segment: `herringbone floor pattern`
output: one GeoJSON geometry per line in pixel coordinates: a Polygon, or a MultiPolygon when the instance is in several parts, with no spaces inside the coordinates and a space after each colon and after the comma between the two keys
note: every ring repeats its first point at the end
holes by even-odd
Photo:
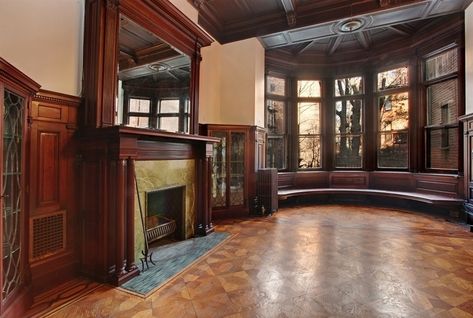
{"type": "Polygon", "coordinates": [[[407,317],[473,317],[473,235],[464,227],[422,214],[370,207],[328,205],[330,206],[301,206],[282,209],[272,217],[220,221],[215,228],[219,231],[227,231],[238,235],[145,300],[110,287],[104,286],[56,312],[51,317],[233,317],[407,317]]]}

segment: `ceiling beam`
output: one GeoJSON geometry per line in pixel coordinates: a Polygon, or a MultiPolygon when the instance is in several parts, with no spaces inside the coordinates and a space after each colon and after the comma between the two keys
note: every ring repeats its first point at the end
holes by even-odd
{"type": "Polygon", "coordinates": [[[410,30],[408,30],[400,25],[392,25],[387,27],[389,28],[389,29],[401,35],[406,36],[410,36],[411,34],[410,30]]]}
{"type": "Polygon", "coordinates": [[[241,9],[247,12],[247,14],[251,14],[253,13],[251,8],[246,0],[241,0],[233,2],[241,9]]]}
{"type": "Polygon", "coordinates": [[[304,43],[303,42],[303,46],[301,48],[294,52],[295,55],[301,54],[302,53],[308,49],[314,44],[318,41],[316,40],[312,40],[312,41],[304,43]]]}
{"type": "Polygon", "coordinates": [[[295,7],[293,1],[294,0],[280,0],[282,5],[284,9],[286,14],[287,24],[291,27],[295,25],[296,23],[295,7]]]}
{"type": "Polygon", "coordinates": [[[438,0],[432,0],[424,11],[422,15],[423,18],[425,18],[429,16],[432,11],[440,5],[440,1],[438,0]]]}
{"type": "Polygon", "coordinates": [[[327,49],[327,54],[331,55],[332,54],[336,51],[342,41],[343,35],[340,35],[336,36],[331,39],[327,49]]]}
{"type": "Polygon", "coordinates": [[[371,44],[371,40],[369,32],[365,31],[361,31],[363,32],[359,32],[355,33],[355,36],[358,41],[364,49],[369,49],[369,48],[371,44]]]}

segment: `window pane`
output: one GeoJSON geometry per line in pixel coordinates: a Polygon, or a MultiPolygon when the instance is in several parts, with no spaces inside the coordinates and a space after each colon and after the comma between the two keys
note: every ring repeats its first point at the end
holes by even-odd
{"type": "Polygon", "coordinates": [[[385,131],[402,130],[408,128],[408,122],[409,118],[408,109],[408,93],[402,93],[398,94],[393,94],[379,97],[379,131],[385,131]]]}
{"type": "Polygon", "coordinates": [[[338,135],[335,139],[336,146],[335,163],[336,168],[362,168],[362,136],[342,136],[338,135]]]}
{"type": "Polygon", "coordinates": [[[349,78],[335,79],[335,96],[339,97],[342,96],[355,95],[362,94],[363,92],[363,78],[361,77],[353,77],[349,78]]]}
{"type": "Polygon", "coordinates": [[[425,66],[426,80],[431,80],[446,75],[456,72],[458,69],[458,56],[457,49],[453,49],[426,60],[425,66]]]}
{"type": "Polygon", "coordinates": [[[281,101],[267,100],[266,124],[266,128],[268,128],[268,134],[285,134],[285,102],[281,101]]]}
{"type": "Polygon", "coordinates": [[[429,149],[428,168],[437,169],[458,169],[458,127],[453,128],[445,128],[429,130],[427,136],[428,137],[429,149]]]}
{"type": "Polygon", "coordinates": [[[407,132],[388,132],[386,133],[380,133],[378,142],[378,167],[383,168],[408,168],[408,136],[407,132]]]}
{"type": "Polygon", "coordinates": [[[428,125],[434,125],[454,123],[457,122],[457,79],[455,79],[432,85],[427,89],[428,121],[428,125]]]}
{"type": "Polygon", "coordinates": [[[148,128],[149,126],[149,118],[147,117],[129,116],[129,126],[141,128],[148,128]]]}
{"type": "Polygon", "coordinates": [[[172,131],[178,131],[179,127],[179,117],[163,117],[159,118],[159,128],[163,130],[172,131]]]}
{"type": "Polygon", "coordinates": [[[358,99],[356,100],[350,100],[336,101],[335,105],[336,105],[335,121],[336,131],[337,134],[359,134],[362,130],[362,100],[358,99]]]}
{"type": "Polygon", "coordinates": [[[160,100],[160,113],[179,113],[179,99],[162,99],[164,100],[160,100]]]}
{"type": "Polygon", "coordinates": [[[314,81],[301,80],[297,81],[297,96],[300,97],[321,97],[321,85],[320,81],[314,81]]]}
{"type": "Polygon", "coordinates": [[[299,151],[298,168],[317,168],[321,167],[321,142],[320,137],[304,136],[306,137],[299,137],[299,151]]]}
{"type": "Polygon", "coordinates": [[[403,87],[408,86],[408,67],[399,68],[378,73],[377,86],[379,90],[389,89],[403,87]]]}
{"type": "Polygon", "coordinates": [[[284,169],[286,167],[285,160],[286,156],[285,155],[285,141],[283,137],[268,137],[267,152],[267,167],[272,168],[284,169]]]}
{"type": "Polygon", "coordinates": [[[150,100],[144,99],[140,99],[130,98],[129,101],[129,112],[144,113],[149,113],[151,104],[150,100]]]}
{"type": "Polygon", "coordinates": [[[189,113],[190,111],[190,101],[188,98],[185,100],[184,111],[185,113],[189,113]]]}
{"type": "Polygon", "coordinates": [[[299,134],[318,134],[320,131],[320,103],[298,103],[298,118],[299,134]]]}
{"type": "Polygon", "coordinates": [[[285,80],[286,79],[269,76],[267,76],[266,81],[267,79],[266,86],[267,84],[266,90],[268,94],[271,94],[283,96],[285,95],[285,80]]]}

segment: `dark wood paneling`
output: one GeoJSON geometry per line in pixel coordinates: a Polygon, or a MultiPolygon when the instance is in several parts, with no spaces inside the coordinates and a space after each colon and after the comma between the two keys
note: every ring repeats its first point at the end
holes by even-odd
{"type": "Polygon", "coordinates": [[[363,172],[330,172],[330,187],[337,188],[337,187],[342,188],[369,188],[369,173],[363,172]]]}
{"type": "Polygon", "coordinates": [[[462,198],[463,194],[463,177],[458,177],[454,175],[446,175],[422,173],[417,174],[406,172],[381,172],[377,171],[371,172],[341,171],[325,172],[306,172],[278,173],[278,187],[280,190],[289,189],[330,189],[334,188],[369,189],[394,191],[409,192],[423,192],[458,198],[462,198]]]}
{"type": "Polygon", "coordinates": [[[329,183],[329,172],[299,172],[294,175],[294,187],[301,188],[327,187],[328,187],[329,183]]]}
{"type": "Polygon", "coordinates": [[[40,118],[45,118],[55,120],[61,120],[62,118],[62,114],[61,110],[63,110],[59,107],[54,107],[42,105],[38,105],[38,112],[37,117],[40,118]]]}
{"type": "Polygon", "coordinates": [[[191,144],[187,144],[172,142],[161,142],[157,143],[152,141],[139,141],[137,147],[138,147],[137,156],[139,159],[148,160],[188,159],[197,158],[196,149],[191,144]]]}
{"type": "Polygon", "coordinates": [[[462,187],[463,185],[463,177],[449,176],[422,174],[415,174],[414,177],[416,181],[416,191],[433,193],[445,195],[455,197],[462,197],[463,191],[462,187]]]}
{"type": "Polygon", "coordinates": [[[54,286],[78,274],[80,235],[80,229],[78,225],[79,213],[77,206],[78,182],[75,167],[76,147],[73,137],[77,124],[77,110],[81,100],[76,97],[49,91],[41,91],[33,98],[31,122],[30,165],[30,187],[29,191],[30,213],[30,218],[37,218],[46,217],[57,212],[64,211],[64,219],[65,247],[58,253],[54,253],[31,261],[32,291],[37,294],[54,286]]]}
{"type": "Polygon", "coordinates": [[[39,182],[38,189],[38,206],[54,204],[59,204],[59,189],[60,177],[59,160],[60,162],[59,152],[62,147],[60,140],[60,134],[56,132],[51,132],[41,131],[39,134],[39,147],[38,145],[39,162],[38,173],[39,171],[38,182],[39,182]]]}
{"type": "Polygon", "coordinates": [[[370,172],[370,184],[371,188],[376,189],[390,190],[397,191],[395,190],[411,191],[415,191],[415,183],[411,173],[399,172],[370,172]]]}
{"type": "Polygon", "coordinates": [[[278,174],[278,188],[294,187],[294,180],[296,173],[294,172],[281,172],[279,173],[278,174]]]}

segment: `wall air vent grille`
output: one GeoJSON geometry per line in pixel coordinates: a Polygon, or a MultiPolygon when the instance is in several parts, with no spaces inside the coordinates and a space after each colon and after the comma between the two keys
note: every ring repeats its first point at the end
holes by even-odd
{"type": "Polygon", "coordinates": [[[35,260],[42,259],[58,253],[65,249],[65,240],[66,236],[65,223],[65,211],[62,211],[51,214],[45,216],[35,217],[31,219],[30,224],[32,236],[31,235],[30,254],[30,259],[34,261],[35,260]]]}

